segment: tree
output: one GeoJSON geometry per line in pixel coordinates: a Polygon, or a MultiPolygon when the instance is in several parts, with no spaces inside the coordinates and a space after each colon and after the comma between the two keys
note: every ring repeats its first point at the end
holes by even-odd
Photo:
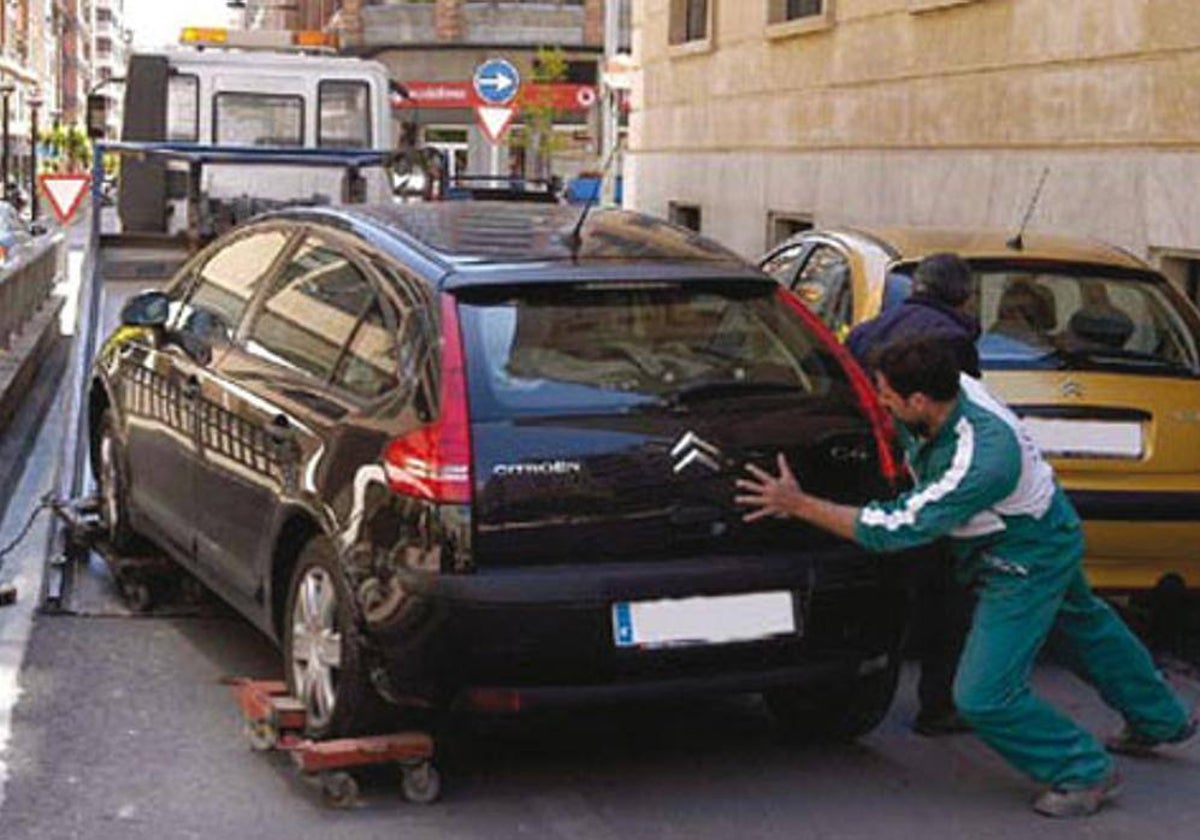
{"type": "Polygon", "coordinates": [[[562,47],[538,47],[529,77],[533,83],[522,91],[520,113],[521,125],[514,129],[510,137],[510,145],[526,150],[526,165],[533,161],[532,177],[549,179],[552,175],[552,160],[554,155],[565,147],[566,141],[553,129],[561,114],[555,107],[550,85],[567,79],[567,58],[562,47]]]}

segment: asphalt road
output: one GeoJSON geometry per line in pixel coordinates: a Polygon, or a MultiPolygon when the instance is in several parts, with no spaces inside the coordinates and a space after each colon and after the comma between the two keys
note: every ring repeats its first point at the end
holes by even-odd
{"type": "MultiPolygon", "coordinates": [[[[804,746],[783,742],[756,700],[740,698],[680,706],[601,711],[511,722],[459,721],[460,733],[445,745],[441,762],[447,781],[444,801],[431,807],[405,803],[391,775],[377,774],[364,780],[364,804],[350,811],[328,810],[281,756],[252,753],[238,733],[239,718],[222,678],[230,674],[272,675],[277,662],[273,649],[238,618],[179,619],[39,617],[21,676],[23,695],[16,709],[7,798],[0,813],[0,835],[9,840],[177,838],[397,838],[716,838],[743,837],[886,838],[1195,837],[1200,814],[1200,744],[1167,758],[1123,764],[1128,787],[1118,806],[1082,824],[1043,821],[1024,807],[1033,789],[970,736],[933,740],[918,738],[904,727],[914,708],[909,684],[882,728],[855,746],[804,746]]],[[[1060,671],[1042,668],[1037,679],[1042,690],[1100,732],[1117,722],[1077,681],[1060,671]]]]}

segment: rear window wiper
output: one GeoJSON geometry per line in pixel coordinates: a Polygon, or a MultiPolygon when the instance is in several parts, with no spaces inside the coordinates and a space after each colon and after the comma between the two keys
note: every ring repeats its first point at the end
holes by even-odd
{"type": "Polygon", "coordinates": [[[763,381],[723,380],[696,383],[663,395],[662,400],[668,405],[675,407],[697,402],[760,396],[798,394],[807,393],[807,390],[794,383],[763,381]]]}

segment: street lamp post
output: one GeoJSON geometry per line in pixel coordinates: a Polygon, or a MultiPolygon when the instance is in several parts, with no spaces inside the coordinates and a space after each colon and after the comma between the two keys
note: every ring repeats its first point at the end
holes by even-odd
{"type": "Polygon", "coordinates": [[[31,136],[30,159],[30,206],[31,220],[36,220],[39,214],[38,177],[38,112],[43,102],[40,92],[35,89],[27,99],[27,103],[30,109],[30,132],[31,136]]]}
{"type": "Polygon", "coordinates": [[[0,187],[4,192],[3,198],[8,199],[10,163],[10,98],[15,89],[15,85],[11,80],[6,78],[0,85],[0,97],[2,97],[2,112],[0,112],[0,120],[2,124],[2,154],[0,156],[0,187]]]}

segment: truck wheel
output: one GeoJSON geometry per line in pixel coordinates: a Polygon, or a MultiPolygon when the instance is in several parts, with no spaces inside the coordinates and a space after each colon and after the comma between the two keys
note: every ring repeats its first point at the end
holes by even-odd
{"type": "Polygon", "coordinates": [[[101,518],[106,539],[117,552],[130,550],[134,542],[135,536],[128,523],[127,504],[127,475],[122,449],[116,433],[116,424],[111,409],[106,409],[101,417],[99,434],[97,474],[101,504],[101,518]]]}
{"type": "Polygon", "coordinates": [[[764,697],[769,710],[782,728],[791,735],[811,741],[853,741],[871,732],[882,722],[890,707],[897,687],[899,675],[899,657],[892,653],[888,666],[877,672],[855,679],[848,685],[826,687],[786,687],[765,692],[764,697]]]}
{"type": "Polygon", "coordinates": [[[304,704],[306,711],[306,730],[310,736],[319,739],[368,733],[379,718],[383,703],[370,683],[362,640],[353,617],[351,597],[340,570],[335,548],[325,537],[315,537],[304,547],[293,573],[284,618],[283,648],[284,664],[290,693],[304,704]]]}

